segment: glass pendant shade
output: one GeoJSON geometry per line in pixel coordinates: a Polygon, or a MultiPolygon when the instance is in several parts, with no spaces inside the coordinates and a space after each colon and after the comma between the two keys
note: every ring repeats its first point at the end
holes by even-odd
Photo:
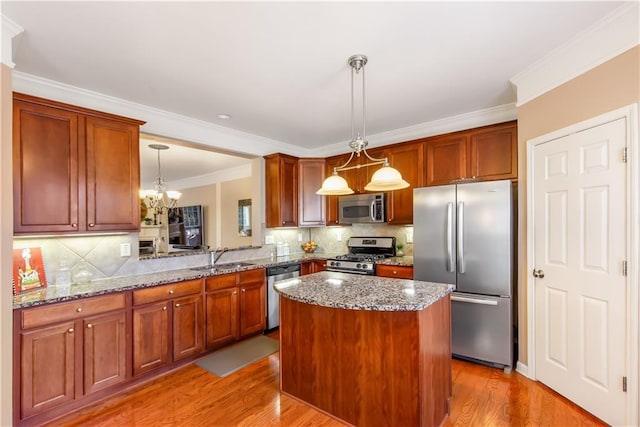
{"type": "Polygon", "coordinates": [[[367,191],[388,191],[397,190],[409,187],[409,183],[403,179],[399,171],[387,165],[385,165],[374,173],[369,183],[363,188],[367,191]]]}
{"type": "Polygon", "coordinates": [[[353,194],[354,192],[348,185],[347,181],[342,177],[334,173],[323,181],[321,188],[315,194],[322,195],[344,195],[353,194]]]}

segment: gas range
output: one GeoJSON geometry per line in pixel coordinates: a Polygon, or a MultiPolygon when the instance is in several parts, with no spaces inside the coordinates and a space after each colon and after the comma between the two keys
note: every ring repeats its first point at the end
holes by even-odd
{"type": "Polygon", "coordinates": [[[351,237],[348,242],[349,253],[332,258],[327,260],[327,270],[367,275],[375,275],[376,261],[389,257],[395,256],[395,237],[351,237]]]}

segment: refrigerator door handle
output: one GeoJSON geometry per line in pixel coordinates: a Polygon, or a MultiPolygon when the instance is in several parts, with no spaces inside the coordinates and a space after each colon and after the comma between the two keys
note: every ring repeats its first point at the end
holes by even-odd
{"type": "Polygon", "coordinates": [[[498,305],[498,301],[494,300],[489,300],[472,298],[452,295],[450,299],[453,301],[465,302],[469,303],[485,305],[497,306],[498,305]]]}
{"type": "Polygon", "coordinates": [[[448,272],[454,272],[453,253],[453,203],[449,202],[447,206],[447,212],[446,235],[446,241],[447,263],[446,267],[448,272]]]}
{"type": "Polygon", "coordinates": [[[465,273],[464,252],[464,240],[463,236],[464,232],[464,202],[459,202],[458,205],[457,233],[457,251],[458,273],[465,273]]]}

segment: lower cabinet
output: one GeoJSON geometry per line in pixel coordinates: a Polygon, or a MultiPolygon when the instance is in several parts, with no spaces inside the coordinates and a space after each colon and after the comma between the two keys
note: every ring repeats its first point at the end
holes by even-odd
{"type": "Polygon", "coordinates": [[[395,278],[409,279],[413,279],[413,266],[398,266],[392,265],[376,264],[376,275],[380,277],[395,278]]]}
{"type": "Polygon", "coordinates": [[[75,401],[97,391],[125,382],[128,378],[126,297],[125,292],[108,296],[89,298],[69,302],[19,310],[14,318],[17,332],[15,342],[19,347],[19,368],[20,390],[19,419],[26,419],[75,401]]]}
{"type": "Polygon", "coordinates": [[[213,349],[234,341],[238,338],[238,288],[234,287],[206,293],[206,310],[207,324],[206,329],[207,333],[206,344],[207,349],[213,349]]]}
{"type": "Polygon", "coordinates": [[[240,326],[239,333],[241,338],[250,335],[261,332],[265,330],[266,308],[266,291],[264,277],[258,282],[241,283],[240,304],[240,326]]]}
{"type": "Polygon", "coordinates": [[[326,260],[313,260],[309,261],[305,261],[301,262],[301,275],[305,275],[315,273],[326,270],[326,260]]]}
{"type": "Polygon", "coordinates": [[[204,351],[204,321],[202,291],[202,279],[197,279],[133,291],[133,374],[136,376],[186,358],[197,355],[204,351]]]}

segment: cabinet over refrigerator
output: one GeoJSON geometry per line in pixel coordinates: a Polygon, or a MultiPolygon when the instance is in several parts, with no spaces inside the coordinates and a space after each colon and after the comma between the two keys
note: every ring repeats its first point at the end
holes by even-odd
{"type": "Polygon", "coordinates": [[[501,367],[510,370],[513,364],[513,239],[512,191],[511,180],[476,182],[414,189],[414,278],[418,280],[455,284],[455,290],[451,297],[452,341],[452,353],[457,356],[501,367]]]}

